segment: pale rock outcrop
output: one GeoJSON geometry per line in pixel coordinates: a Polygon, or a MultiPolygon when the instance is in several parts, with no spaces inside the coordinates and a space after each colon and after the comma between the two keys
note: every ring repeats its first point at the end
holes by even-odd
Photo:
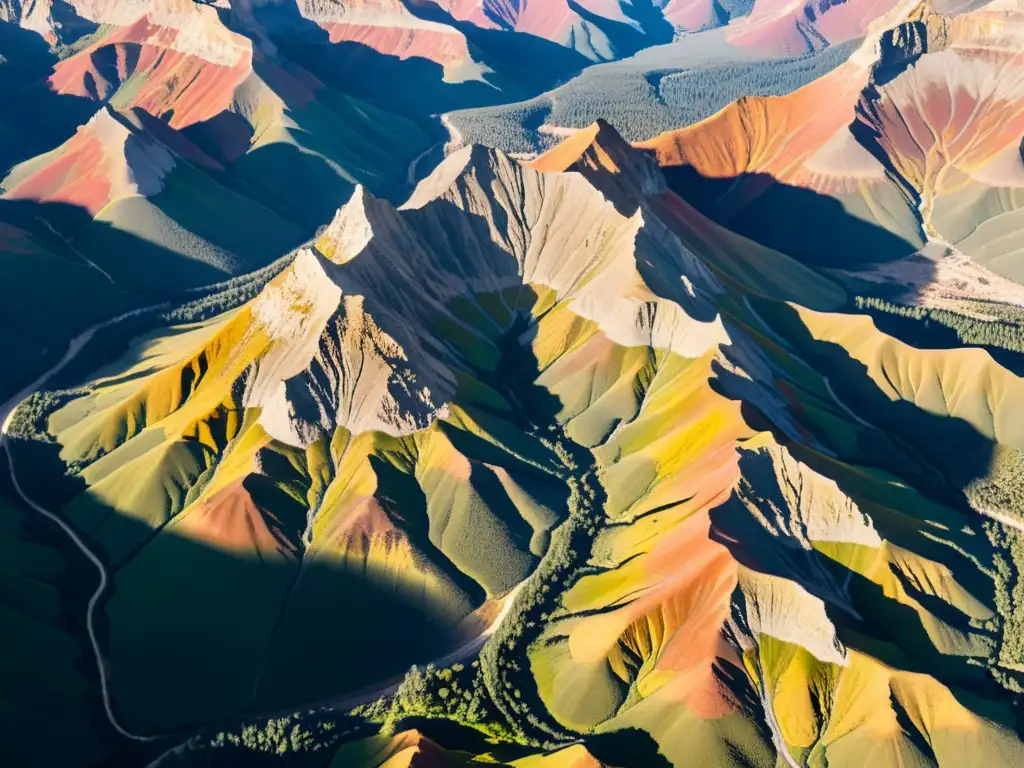
{"type": "Polygon", "coordinates": [[[814,542],[827,542],[857,544],[877,548],[882,542],[869,517],[860,510],[854,501],[844,494],[835,481],[816,472],[795,458],[785,447],[775,444],[750,450],[740,448],[740,466],[742,477],[738,490],[738,497],[754,519],[782,543],[810,550],[814,542]]]}
{"type": "Polygon", "coordinates": [[[733,595],[731,615],[729,625],[741,648],[753,648],[759,635],[767,635],[805,648],[821,661],[844,666],[848,663],[847,650],[836,634],[836,628],[828,616],[824,601],[807,591],[802,585],[786,578],[743,569],[739,576],[737,588],[733,595]]]}
{"type": "Polygon", "coordinates": [[[275,342],[249,388],[249,401],[263,403],[265,428],[277,438],[300,446],[341,425],[353,432],[377,430],[400,436],[423,428],[440,414],[455,392],[455,369],[465,364],[456,341],[436,332],[442,322],[468,336],[482,333],[451,314],[451,301],[478,293],[532,285],[548,287],[573,311],[596,322],[611,340],[627,346],[656,346],[692,358],[730,340],[709,299],[723,288],[708,270],[651,211],[641,206],[631,216],[620,212],[590,180],[579,173],[540,173],[496,151],[470,146],[448,158],[399,210],[360,187],[280,285],[255,302],[255,314],[275,342]]]}

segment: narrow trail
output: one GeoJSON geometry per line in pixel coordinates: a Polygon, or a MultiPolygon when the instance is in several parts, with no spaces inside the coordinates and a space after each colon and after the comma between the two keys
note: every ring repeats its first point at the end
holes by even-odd
{"type": "Polygon", "coordinates": [[[14,413],[20,403],[43,386],[50,378],[70,364],[97,332],[127,319],[170,306],[168,301],[157,304],[132,310],[89,327],[76,336],[68,343],[68,347],[63,357],[31,383],[24,387],[0,406],[0,441],[4,441],[14,413]]]}
{"type": "Polygon", "coordinates": [[[133,733],[122,726],[113,710],[109,690],[109,667],[100,647],[95,626],[96,609],[107,588],[109,581],[107,570],[103,563],[71,527],[57,515],[37,504],[27,495],[21,487],[14,469],[13,458],[8,444],[5,439],[2,445],[7,457],[8,474],[15,491],[26,505],[58,526],[65,533],[75,546],[96,568],[100,576],[100,580],[87,605],[86,620],[87,632],[99,675],[103,705],[107,719],[116,732],[127,739],[140,742],[147,742],[155,740],[157,736],[145,736],[133,733]]]}
{"type": "Polygon", "coordinates": [[[104,278],[112,284],[116,284],[112,276],[84,254],[66,237],[53,227],[50,223],[40,216],[35,216],[36,220],[46,227],[53,235],[60,239],[69,250],[89,266],[100,273],[104,278]]]}

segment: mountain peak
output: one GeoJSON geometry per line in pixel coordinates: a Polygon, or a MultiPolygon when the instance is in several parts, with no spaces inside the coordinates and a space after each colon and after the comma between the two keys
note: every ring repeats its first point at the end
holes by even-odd
{"type": "MultiPolygon", "coordinates": [[[[576,171],[586,176],[607,194],[614,197],[619,193],[609,187],[632,187],[639,191],[639,197],[653,197],[665,190],[665,182],[656,160],[645,151],[635,147],[625,140],[615,127],[603,119],[599,119],[586,128],[581,129],[560,144],[534,160],[530,165],[533,169],[547,173],[553,172],[576,171]],[[608,185],[609,176],[614,178],[614,185],[608,185]]],[[[638,197],[632,191],[626,197],[638,197]]]]}
{"type": "Polygon", "coordinates": [[[521,166],[518,162],[500,150],[473,143],[463,147],[452,153],[428,176],[421,181],[402,208],[407,209],[417,209],[446,193],[469,177],[476,176],[478,180],[493,176],[506,176],[511,169],[521,166]]]}
{"type": "Polygon", "coordinates": [[[617,173],[620,169],[622,157],[631,151],[631,147],[612,125],[602,118],[585,128],[579,129],[563,142],[534,160],[530,165],[536,169],[545,172],[559,172],[568,170],[578,163],[583,162],[617,173]]]}
{"type": "Polygon", "coordinates": [[[79,131],[90,131],[100,135],[111,137],[117,136],[125,140],[137,130],[137,126],[130,120],[120,113],[109,104],[103,104],[79,131]]]}
{"type": "Polygon", "coordinates": [[[133,196],[150,197],[162,191],[164,178],[176,167],[175,153],[145,130],[137,115],[121,113],[105,105],[66,142],[46,156],[45,162],[30,161],[14,168],[3,183],[4,197],[11,199],[26,199],[44,202],[57,202],[79,206],[94,216],[112,201],[133,196]]]}
{"type": "Polygon", "coordinates": [[[1024,765],[1022,686],[1024,532],[1024,284],[1024,132],[1024,0],[762,0],[724,5],[707,0],[0,0],[0,86],[7,87],[0,153],[11,172],[0,192],[0,312],[6,482],[0,494],[0,610],[17,635],[11,664],[42,676],[18,681],[47,695],[0,690],[15,727],[13,765],[127,765],[150,754],[130,744],[180,733],[162,768],[274,760],[283,768],[505,765],[534,768],[672,765],[1024,765]],[[103,572],[90,600],[62,556],[84,554],[103,572]],[[56,45],[10,23],[49,10],[56,45]],[[647,51],[589,71],[586,57],[621,57],[642,45],[647,51]],[[92,26],[64,26],[64,5],[92,26]],[[128,738],[92,738],[97,726],[128,738]]]}
{"type": "Polygon", "coordinates": [[[331,223],[316,242],[317,249],[328,259],[339,264],[347,263],[362,253],[372,240],[379,239],[389,242],[394,238],[403,236],[406,226],[397,210],[390,202],[376,197],[362,185],[358,185],[347,203],[338,210],[331,223]]]}

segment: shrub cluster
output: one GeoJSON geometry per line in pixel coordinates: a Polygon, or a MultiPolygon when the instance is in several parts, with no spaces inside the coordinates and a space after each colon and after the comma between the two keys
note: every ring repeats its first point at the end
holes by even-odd
{"type": "Polygon", "coordinates": [[[174,307],[159,314],[159,324],[173,324],[199,322],[231,310],[255,298],[268,282],[281,273],[291,264],[295,257],[295,253],[289,253],[261,269],[200,289],[203,295],[186,303],[174,307]]]}
{"type": "Polygon", "coordinates": [[[1024,536],[1018,531],[991,520],[983,525],[994,550],[993,563],[994,600],[996,611],[994,623],[996,641],[988,662],[991,675],[1003,688],[1015,694],[1024,694],[1024,578],[1024,536]]]}
{"type": "Polygon", "coordinates": [[[531,673],[528,652],[557,612],[561,594],[588,571],[587,560],[604,516],[604,492],[598,482],[592,454],[569,441],[558,427],[550,427],[549,431],[555,439],[540,437],[557,455],[563,466],[569,491],[567,520],[552,533],[549,547],[538,568],[517,597],[511,611],[481,652],[481,667],[484,683],[496,707],[512,727],[520,742],[547,748],[574,737],[551,717],[544,717],[546,711],[531,673]]]}
{"type": "Polygon", "coordinates": [[[483,684],[479,660],[474,660],[470,664],[456,663],[441,669],[430,663],[424,667],[412,666],[395,693],[354,711],[370,721],[381,725],[381,734],[392,735],[398,730],[399,723],[408,718],[446,719],[479,730],[495,740],[514,741],[515,736],[504,727],[483,684]]]}

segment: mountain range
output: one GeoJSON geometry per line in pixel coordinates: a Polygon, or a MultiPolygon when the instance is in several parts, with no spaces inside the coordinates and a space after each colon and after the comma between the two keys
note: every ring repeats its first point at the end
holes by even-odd
{"type": "Polygon", "coordinates": [[[1017,223],[1024,177],[1018,62],[1024,10],[1019,0],[710,3],[672,0],[49,0],[0,0],[0,222],[0,441],[0,619],[9,638],[0,701],[12,765],[365,767],[506,765],[518,768],[689,766],[998,766],[1024,761],[1024,485],[1024,272],[1017,223]]]}

